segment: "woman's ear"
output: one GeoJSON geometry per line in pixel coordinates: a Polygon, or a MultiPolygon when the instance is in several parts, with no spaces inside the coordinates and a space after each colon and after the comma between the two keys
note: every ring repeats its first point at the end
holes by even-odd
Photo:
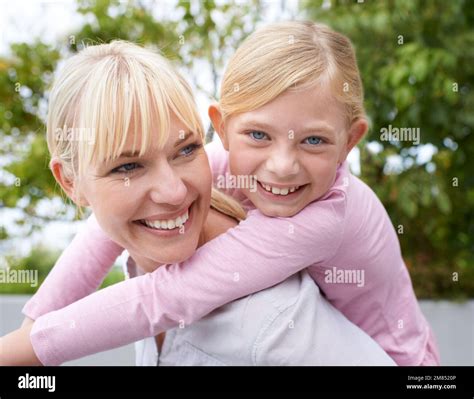
{"type": "Polygon", "coordinates": [[[352,149],[359,143],[366,133],[368,129],[368,121],[364,118],[359,118],[354,121],[350,127],[348,133],[346,148],[345,148],[344,161],[347,156],[352,149]]]}
{"type": "Polygon", "coordinates": [[[76,205],[81,206],[89,206],[88,202],[82,195],[78,195],[78,191],[75,185],[74,180],[72,180],[65,175],[63,165],[59,159],[55,157],[51,159],[49,166],[55,179],[67,195],[76,205]]]}
{"type": "Polygon", "coordinates": [[[229,151],[228,139],[225,131],[225,127],[221,111],[218,103],[214,103],[209,106],[208,113],[213,126],[215,130],[219,136],[224,146],[225,150],[229,151]]]}

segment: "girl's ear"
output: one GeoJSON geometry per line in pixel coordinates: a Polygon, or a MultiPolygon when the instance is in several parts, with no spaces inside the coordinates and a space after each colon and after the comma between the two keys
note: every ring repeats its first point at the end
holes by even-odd
{"type": "Polygon", "coordinates": [[[349,129],[348,133],[347,142],[346,146],[344,160],[351,150],[357,145],[367,132],[368,128],[368,121],[364,118],[359,118],[353,122],[349,129]]]}
{"type": "Polygon", "coordinates": [[[57,157],[51,158],[50,165],[49,165],[55,179],[70,199],[77,205],[82,207],[89,206],[88,201],[82,196],[78,195],[78,191],[76,185],[75,187],[74,181],[65,176],[63,166],[61,162],[57,157]]]}
{"type": "Polygon", "coordinates": [[[225,127],[221,111],[218,103],[214,103],[209,106],[208,113],[213,126],[215,130],[219,136],[224,146],[225,150],[229,151],[228,139],[225,131],[225,127]]]}

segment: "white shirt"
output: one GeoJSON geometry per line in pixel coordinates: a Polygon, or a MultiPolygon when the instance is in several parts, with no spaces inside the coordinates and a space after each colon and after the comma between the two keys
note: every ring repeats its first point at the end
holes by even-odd
{"type": "MultiPolygon", "coordinates": [[[[161,352],[158,353],[155,338],[151,337],[136,343],[136,364],[140,366],[184,366],[267,365],[360,366],[382,365],[393,366],[394,362],[371,337],[349,321],[322,296],[319,289],[307,272],[303,271],[272,287],[232,302],[212,312],[205,317],[189,326],[183,326],[167,331],[161,352]]],[[[127,262],[130,276],[136,275],[131,270],[131,262],[127,262]]]]}

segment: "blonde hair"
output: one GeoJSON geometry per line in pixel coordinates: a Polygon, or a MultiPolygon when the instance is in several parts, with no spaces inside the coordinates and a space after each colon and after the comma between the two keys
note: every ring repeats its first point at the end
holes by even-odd
{"type": "Polygon", "coordinates": [[[212,188],[211,197],[211,207],[222,213],[227,215],[237,220],[237,221],[241,221],[246,219],[246,213],[238,201],[215,188],[212,188]]]}
{"type": "Polygon", "coordinates": [[[345,106],[348,127],[357,119],[365,116],[363,101],[363,88],[353,46],[347,37],[322,24],[308,21],[292,21],[269,24],[251,34],[239,47],[230,60],[222,80],[220,106],[224,117],[254,110],[266,104],[287,90],[302,89],[315,85],[329,83],[335,98],[345,106]]]}
{"type": "MultiPolygon", "coordinates": [[[[113,41],[112,43],[89,46],[67,60],[57,77],[49,97],[49,107],[47,123],[47,143],[51,157],[60,159],[65,178],[74,179],[83,176],[86,165],[96,162],[104,162],[117,158],[122,152],[129,136],[133,134],[133,152],[138,151],[137,140],[141,137],[139,156],[143,155],[151,144],[152,135],[156,135],[159,147],[166,143],[169,135],[171,112],[188,128],[203,137],[204,131],[189,85],[164,57],[157,53],[126,41],[113,41]],[[158,127],[152,123],[158,119],[158,127]]],[[[240,219],[242,214],[240,205],[223,194],[213,191],[212,200],[214,208],[220,211],[227,210],[233,218],[240,219]]]]}

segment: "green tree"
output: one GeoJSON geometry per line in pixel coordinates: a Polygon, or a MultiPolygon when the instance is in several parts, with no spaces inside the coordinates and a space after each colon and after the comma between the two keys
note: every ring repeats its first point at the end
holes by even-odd
{"type": "MultiPolygon", "coordinates": [[[[60,196],[61,192],[48,169],[48,153],[45,138],[45,120],[49,87],[58,61],[74,53],[89,44],[106,43],[116,39],[127,40],[158,49],[178,66],[186,68],[194,86],[204,91],[208,97],[216,97],[218,76],[222,67],[223,51],[229,53],[242,37],[252,31],[259,15],[260,3],[254,0],[241,7],[236,7],[229,1],[216,4],[212,1],[191,4],[187,1],[179,1],[174,9],[174,15],[158,21],[153,15],[157,4],[152,2],[108,0],[78,0],[77,12],[85,17],[86,23],[76,32],[71,32],[52,47],[39,41],[32,44],[14,43],[11,47],[11,54],[0,59],[0,137],[2,144],[0,156],[3,160],[0,184],[0,208],[19,209],[23,215],[16,223],[26,226],[29,233],[42,227],[45,221],[62,218],[69,220],[72,206],[65,206],[58,214],[47,216],[39,214],[37,210],[38,202],[60,196]],[[204,63],[208,61],[210,81],[209,88],[202,85],[199,79],[204,63]],[[217,23],[224,14],[228,20],[217,23]],[[198,60],[203,62],[195,69],[198,60]]],[[[9,234],[3,223],[0,227],[0,239],[8,239],[9,234]]]]}
{"type": "MultiPolygon", "coordinates": [[[[6,265],[0,265],[0,266],[9,268],[6,276],[12,271],[16,272],[17,276],[21,276],[21,271],[28,271],[28,275],[33,271],[37,272],[37,281],[31,280],[20,282],[21,277],[17,277],[18,282],[8,281],[9,277],[4,277],[4,281],[0,285],[0,294],[34,294],[44,281],[60,254],[60,252],[36,245],[26,257],[11,256],[4,257],[6,265]]],[[[116,283],[123,280],[124,276],[122,270],[114,268],[108,273],[99,289],[116,283]]],[[[30,277],[32,280],[36,277],[30,277]]]]}
{"type": "MultiPolygon", "coordinates": [[[[193,7],[193,3],[188,0],[180,0],[177,6],[185,12],[181,22],[180,38],[182,62],[194,75],[198,75],[199,71],[194,71],[193,65],[209,64],[209,73],[210,81],[204,86],[199,79],[194,80],[197,87],[211,99],[217,99],[219,79],[223,72],[224,63],[233,53],[241,41],[253,31],[263,10],[259,0],[251,0],[238,6],[230,2],[217,4],[212,0],[202,1],[197,7],[193,7]]],[[[214,131],[210,123],[206,137],[206,142],[212,141],[214,131]]]]}
{"type": "Polygon", "coordinates": [[[383,2],[358,2],[339,0],[330,2],[330,7],[323,1],[307,1],[302,5],[307,17],[327,24],[348,36],[354,44],[365,88],[366,106],[372,125],[367,141],[375,141],[381,145],[382,151],[376,155],[361,145],[362,178],[374,189],[386,207],[394,224],[398,229],[404,255],[419,293],[426,296],[452,295],[457,296],[474,295],[474,240],[474,180],[468,163],[474,154],[474,94],[473,90],[474,76],[474,10],[470,1],[445,2],[441,1],[402,0],[383,2]],[[429,162],[422,164],[417,163],[418,149],[412,142],[396,141],[388,142],[381,139],[381,129],[390,126],[420,128],[420,144],[433,144],[437,151],[429,162]],[[387,173],[387,158],[392,155],[399,156],[403,166],[402,171],[387,173]]]}

